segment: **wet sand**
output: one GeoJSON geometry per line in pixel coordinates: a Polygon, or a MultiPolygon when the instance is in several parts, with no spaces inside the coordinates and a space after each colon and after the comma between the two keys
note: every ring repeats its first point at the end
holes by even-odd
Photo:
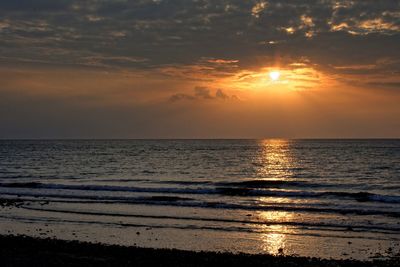
{"type": "Polygon", "coordinates": [[[377,260],[365,262],[350,260],[329,260],[314,258],[287,256],[258,255],[209,252],[195,252],[170,249],[159,249],[132,247],[87,243],[75,241],[67,241],[51,239],[41,239],[24,236],[0,236],[0,253],[1,257],[0,266],[276,266],[282,267],[289,266],[293,267],[298,266],[378,266],[400,266],[400,257],[398,256],[383,261],[377,260]]]}

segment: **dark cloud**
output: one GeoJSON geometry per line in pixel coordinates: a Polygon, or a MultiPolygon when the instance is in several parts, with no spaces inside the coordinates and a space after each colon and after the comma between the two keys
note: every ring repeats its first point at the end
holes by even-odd
{"type": "Polygon", "coordinates": [[[226,94],[220,89],[219,88],[216,92],[215,97],[219,99],[228,99],[231,97],[226,94]]]}
{"type": "Polygon", "coordinates": [[[4,0],[0,2],[0,10],[5,11],[12,11],[19,12],[23,11],[28,12],[45,12],[49,11],[64,10],[70,7],[70,1],[66,0],[59,0],[55,1],[51,0],[37,0],[33,1],[29,0],[4,0]]]}
{"type": "Polygon", "coordinates": [[[196,97],[195,96],[181,93],[177,93],[179,94],[175,94],[170,97],[170,101],[173,102],[179,101],[182,100],[196,100],[196,97]]]}
{"type": "Polygon", "coordinates": [[[400,89],[400,82],[369,82],[368,85],[374,87],[387,88],[400,89]]]}
{"type": "Polygon", "coordinates": [[[305,56],[312,58],[313,62],[325,66],[332,58],[341,64],[347,64],[359,57],[364,61],[373,62],[381,57],[400,56],[397,47],[400,40],[400,1],[386,0],[375,1],[319,0],[302,1],[288,0],[272,1],[254,0],[250,1],[232,0],[217,1],[213,0],[151,0],[129,1],[116,0],[98,1],[93,0],[67,1],[48,1],[6,0],[0,2],[0,56],[16,61],[25,60],[45,62],[55,64],[93,65],[93,58],[112,59],[99,65],[107,67],[151,68],[169,64],[193,64],[203,58],[221,58],[238,60],[237,65],[241,68],[248,68],[260,63],[260,58],[272,59],[279,55],[291,57],[293,61],[305,56]],[[143,61],[130,59],[147,59],[143,61]]]}
{"type": "Polygon", "coordinates": [[[231,95],[226,94],[223,90],[219,89],[216,90],[214,94],[211,90],[211,89],[204,87],[196,87],[193,94],[188,94],[180,93],[172,95],[169,99],[172,102],[174,102],[182,100],[227,100],[231,99],[234,100],[238,100],[238,97],[235,95],[229,96],[231,95]]]}
{"type": "Polygon", "coordinates": [[[213,99],[213,95],[212,97],[211,93],[210,89],[209,89],[205,87],[197,87],[194,89],[195,93],[196,94],[194,94],[196,98],[211,99],[213,99]]]}

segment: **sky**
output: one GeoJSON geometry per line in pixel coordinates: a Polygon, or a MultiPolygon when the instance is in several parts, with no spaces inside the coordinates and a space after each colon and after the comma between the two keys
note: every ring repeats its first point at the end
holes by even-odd
{"type": "Polygon", "coordinates": [[[157,0],[0,0],[0,139],[27,138],[313,138],[400,138],[400,0],[157,0]]]}

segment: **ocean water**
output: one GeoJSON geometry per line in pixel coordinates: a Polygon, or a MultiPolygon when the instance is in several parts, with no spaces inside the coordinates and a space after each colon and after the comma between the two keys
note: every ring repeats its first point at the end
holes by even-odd
{"type": "Polygon", "coordinates": [[[400,140],[272,140],[132,140],[0,141],[0,199],[19,200],[17,205],[0,207],[0,234],[21,234],[115,244],[200,250],[301,255],[328,258],[347,258],[366,259],[389,256],[400,249],[400,140]]]}

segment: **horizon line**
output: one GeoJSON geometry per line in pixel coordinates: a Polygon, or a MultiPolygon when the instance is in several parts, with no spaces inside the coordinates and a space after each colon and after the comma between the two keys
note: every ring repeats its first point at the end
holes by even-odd
{"type": "Polygon", "coordinates": [[[302,138],[274,137],[259,137],[255,138],[0,138],[0,141],[107,141],[136,141],[159,141],[166,140],[164,141],[173,140],[179,140],[186,141],[195,140],[227,140],[400,140],[400,137],[308,137],[302,138]]]}

